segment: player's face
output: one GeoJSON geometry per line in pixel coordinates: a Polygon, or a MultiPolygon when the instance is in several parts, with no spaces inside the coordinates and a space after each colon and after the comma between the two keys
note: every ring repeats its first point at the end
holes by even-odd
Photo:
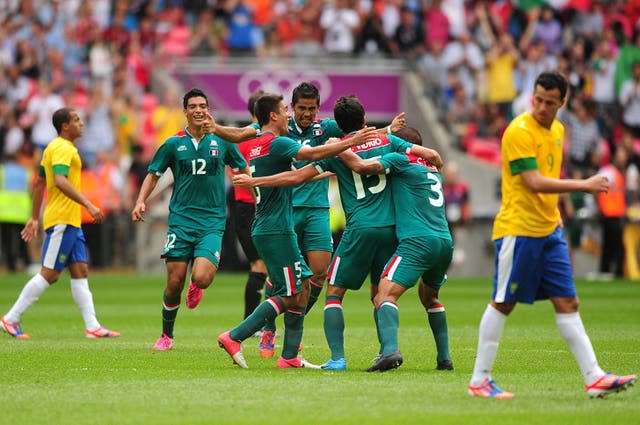
{"type": "Polygon", "coordinates": [[[84,124],[80,117],[76,111],[71,111],[70,116],[70,120],[68,124],[68,133],[71,140],[75,140],[77,138],[81,137],[83,133],[84,124]]]}
{"type": "Polygon", "coordinates": [[[186,110],[185,108],[184,111],[187,121],[189,127],[199,128],[203,125],[206,119],[206,114],[208,110],[208,104],[206,98],[199,96],[188,98],[186,110]]]}
{"type": "Polygon", "coordinates": [[[556,89],[547,90],[537,84],[532,99],[532,115],[541,126],[548,128],[550,128],[556,116],[558,109],[564,104],[563,100],[560,96],[560,90],[556,88],[556,89]]]}
{"type": "Polygon", "coordinates": [[[294,116],[296,122],[300,128],[305,129],[309,127],[314,121],[318,112],[318,105],[316,99],[306,99],[302,98],[298,99],[296,103],[292,105],[294,116]]]}
{"type": "Polygon", "coordinates": [[[277,115],[277,127],[280,131],[280,134],[288,134],[288,122],[290,114],[286,105],[281,100],[279,107],[277,115]]]}

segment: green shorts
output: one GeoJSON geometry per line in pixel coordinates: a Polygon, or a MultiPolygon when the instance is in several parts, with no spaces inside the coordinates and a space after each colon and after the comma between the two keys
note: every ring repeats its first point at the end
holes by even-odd
{"type": "Polygon", "coordinates": [[[272,286],[269,292],[271,295],[290,296],[294,295],[302,291],[302,280],[313,275],[304,260],[302,256],[296,240],[296,234],[290,234],[260,235],[253,235],[253,241],[260,255],[267,267],[269,276],[272,286]]]}
{"type": "Polygon", "coordinates": [[[427,237],[423,236],[401,240],[393,256],[386,265],[382,276],[407,288],[413,287],[421,276],[426,285],[438,290],[446,281],[446,272],[451,262],[453,251],[453,244],[451,240],[434,237],[427,237]]]}
{"type": "Polygon", "coordinates": [[[330,217],[329,208],[297,207],[293,207],[294,229],[297,235],[300,248],[303,252],[314,251],[320,251],[333,252],[333,243],[330,225],[330,217]]]}
{"type": "Polygon", "coordinates": [[[393,254],[398,244],[395,232],[395,226],[361,229],[348,229],[344,232],[331,262],[328,273],[328,284],[341,288],[352,290],[357,290],[361,288],[369,272],[372,285],[377,285],[381,274],[387,261],[393,254]]]}
{"type": "Polygon", "coordinates": [[[212,230],[204,232],[201,230],[191,230],[178,226],[170,226],[167,230],[167,238],[161,258],[171,261],[188,262],[197,257],[203,257],[208,259],[217,267],[219,263],[223,235],[223,231],[217,230],[212,230]]]}

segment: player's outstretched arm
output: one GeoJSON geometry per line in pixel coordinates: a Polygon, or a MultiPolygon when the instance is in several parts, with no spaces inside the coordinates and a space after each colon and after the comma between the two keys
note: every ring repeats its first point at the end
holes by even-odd
{"type": "Polygon", "coordinates": [[[359,174],[365,174],[369,175],[378,174],[385,174],[385,170],[383,165],[377,160],[372,159],[364,160],[350,150],[348,150],[339,154],[339,158],[344,162],[344,164],[352,170],[359,174]]]}
{"type": "Polygon", "coordinates": [[[54,174],[54,183],[58,189],[71,199],[85,207],[94,220],[94,223],[100,223],[104,220],[104,216],[100,209],[91,203],[84,195],[74,188],[65,175],[59,174],[54,174]]]}
{"type": "Polygon", "coordinates": [[[528,170],[521,173],[521,177],[526,187],[531,191],[535,193],[555,193],[578,192],[589,192],[593,193],[602,192],[607,192],[609,188],[609,182],[606,176],[600,175],[595,175],[586,179],[557,179],[544,176],[540,174],[538,170],[528,170]]]}
{"type": "Polygon", "coordinates": [[[392,133],[402,128],[406,127],[406,123],[405,112],[402,112],[395,116],[389,126],[382,128],[377,130],[378,133],[392,133]]]}
{"type": "Polygon", "coordinates": [[[249,188],[258,187],[274,187],[298,185],[319,175],[319,171],[313,165],[309,164],[302,168],[295,170],[283,172],[269,176],[251,177],[244,175],[237,175],[233,177],[233,185],[249,188]]]}
{"type": "Polygon", "coordinates": [[[313,161],[318,160],[336,155],[352,146],[356,146],[375,139],[376,137],[376,129],[373,127],[365,127],[357,132],[353,137],[340,140],[333,143],[325,143],[324,145],[313,147],[306,145],[302,146],[295,157],[296,160],[308,160],[313,161]]]}
{"type": "Polygon", "coordinates": [[[411,146],[410,154],[418,156],[437,167],[440,172],[444,164],[438,152],[435,150],[419,145],[413,145],[411,146]]]}
{"type": "Polygon", "coordinates": [[[43,198],[44,191],[46,186],[46,179],[42,176],[38,176],[32,194],[32,215],[21,231],[21,237],[25,242],[29,242],[37,237],[39,229],[39,219],[43,198]]]}
{"type": "Polygon", "coordinates": [[[212,133],[225,140],[232,143],[238,143],[255,138],[258,134],[258,130],[252,126],[248,126],[240,128],[236,127],[224,126],[217,124],[211,114],[207,111],[207,121],[203,126],[203,133],[207,134],[212,133]]]}
{"type": "Polygon", "coordinates": [[[146,210],[146,206],[145,202],[155,187],[158,181],[160,176],[153,173],[148,173],[143,182],[141,186],[140,191],[133,210],[131,214],[132,220],[133,222],[144,221],[144,214],[146,210]]]}

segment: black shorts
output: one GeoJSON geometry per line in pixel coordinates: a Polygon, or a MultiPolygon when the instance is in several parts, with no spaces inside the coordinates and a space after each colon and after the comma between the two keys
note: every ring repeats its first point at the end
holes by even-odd
{"type": "Polygon", "coordinates": [[[255,205],[251,203],[236,201],[233,204],[233,223],[236,234],[244,252],[249,262],[253,262],[261,258],[260,257],[254,244],[251,237],[251,229],[255,214],[255,205]]]}

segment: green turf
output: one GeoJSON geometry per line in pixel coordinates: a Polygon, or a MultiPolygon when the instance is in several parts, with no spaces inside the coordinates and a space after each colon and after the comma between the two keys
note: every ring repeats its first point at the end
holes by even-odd
{"type": "MultiPolygon", "coordinates": [[[[400,346],[405,362],[399,370],[373,374],[363,372],[378,350],[367,291],[347,294],[345,302],[347,372],[275,369],[275,359],[260,359],[255,337],[245,342],[244,351],[250,370],[239,369],[215,343],[216,336],[241,320],[245,275],[220,274],[197,310],[179,309],[174,350],[156,354],[150,349],[160,332],[160,308],[164,277],[95,274],[89,279],[101,324],[123,332],[122,338],[111,340],[84,339],[82,321],[70,295],[68,277],[64,276],[23,316],[23,327],[33,338],[24,342],[0,334],[0,388],[2,400],[1,424],[407,424],[640,424],[640,387],[599,401],[587,398],[579,370],[558,333],[549,302],[518,307],[507,322],[493,375],[503,388],[516,392],[514,400],[484,400],[471,398],[465,393],[475,354],[478,324],[490,293],[490,279],[452,279],[440,294],[448,312],[451,346],[456,371],[435,372],[435,349],[424,310],[420,308],[415,288],[400,300],[400,346]]],[[[583,320],[604,369],[620,373],[634,373],[640,371],[640,284],[627,282],[578,282],[583,320]]],[[[322,303],[318,303],[306,320],[304,357],[319,364],[330,357],[322,329],[322,303]]],[[[0,314],[4,314],[17,297],[28,276],[0,276],[0,314]]]]}

